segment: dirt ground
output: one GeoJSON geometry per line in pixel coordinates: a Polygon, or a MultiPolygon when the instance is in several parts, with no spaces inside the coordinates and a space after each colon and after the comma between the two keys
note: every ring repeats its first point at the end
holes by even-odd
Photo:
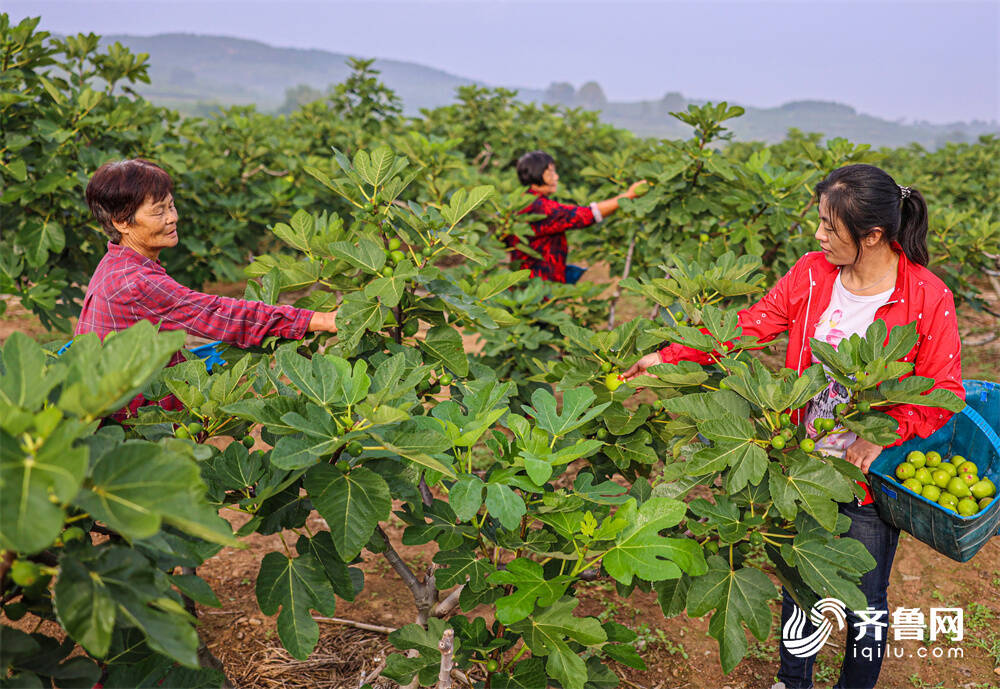
{"type": "MultiPolygon", "coordinates": [[[[281,538],[294,543],[294,534],[249,537],[243,550],[227,548],[199,569],[223,603],[222,609],[198,607],[200,631],[210,650],[222,661],[233,685],[250,689],[294,688],[358,688],[367,680],[377,687],[396,686],[377,675],[390,648],[385,631],[413,622],[415,611],[411,595],[382,556],[364,552],[365,588],[354,602],[337,601],[337,618],[384,628],[376,632],[337,622],[321,622],[318,648],[307,661],[292,660],[277,641],[276,618],[262,615],[257,605],[253,586],[261,559],[269,551],[282,549],[281,538]]],[[[879,686],[960,689],[1000,687],[1000,539],[992,539],[969,563],[956,563],[903,533],[891,576],[890,607],[918,608],[928,616],[931,608],[960,607],[964,610],[965,639],[956,642],[940,641],[927,647],[929,657],[921,657],[922,642],[903,641],[885,662],[879,686]],[[952,657],[932,657],[935,652],[951,653],[952,657]]],[[[761,643],[749,636],[749,655],[728,675],[721,674],[717,642],[706,634],[710,617],[665,619],[653,594],[637,592],[625,599],[618,597],[610,579],[582,584],[576,593],[581,602],[578,613],[616,621],[635,630],[647,670],[641,671],[615,665],[623,686],[638,689],[745,689],[771,686],[777,667],[777,643],[780,636],[778,601],[772,603],[773,623],[771,638],[761,643]]],[[[964,350],[965,377],[997,380],[1000,339],[964,350]]],[[[18,303],[10,301],[0,323],[0,342],[16,330],[27,333],[43,342],[69,337],[46,332],[18,303]]],[[[395,517],[386,530],[398,552],[414,571],[423,572],[437,549],[434,543],[413,548],[401,545],[402,524],[395,517]]],[[[816,662],[816,687],[828,687],[837,681],[843,637],[821,651],[816,662]]],[[[965,342],[989,339],[997,321],[965,307],[958,312],[965,342]]],[[[621,320],[639,315],[639,304],[624,299],[619,311],[621,320]]],[[[208,292],[241,295],[242,285],[210,285],[208,292]]],[[[314,532],[326,525],[314,511],[308,523],[314,532]]],[[[587,275],[596,281],[608,280],[600,266],[587,275]]],[[[986,293],[995,310],[1000,310],[1000,294],[986,293]]],[[[223,511],[236,527],[246,516],[223,511]]]]}
{"type": "MultiPolygon", "coordinates": [[[[320,643],[308,661],[292,660],[278,642],[274,618],[264,617],[257,607],[253,584],[263,554],[281,547],[280,536],[250,536],[247,550],[226,549],[199,569],[222,601],[223,609],[198,608],[203,636],[236,686],[260,689],[276,687],[359,687],[366,676],[377,687],[393,687],[394,683],[369,677],[392,650],[385,633],[366,631],[337,623],[320,623],[320,643]]],[[[1000,538],[990,542],[970,561],[960,565],[903,533],[891,576],[890,605],[921,609],[927,616],[933,607],[962,607],[965,611],[965,640],[956,643],[940,642],[926,646],[932,652],[961,648],[963,658],[917,658],[923,644],[915,641],[900,642],[901,657],[890,657],[884,664],[879,687],[973,689],[1000,686],[1000,538]]],[[[601,580],[583,585],[576,596],[582,601],[576,613],[616,621],[637,631],[647,671],[615,666],[624,687],[651,689],[736,689],[770,687],[776,671],[780,605],[772,603],[774,621],[771,638],[761,643],[751,637],[748,657],[727,676],[720,671],[717,642],[706,634],[710,617],[665,619],[653,594],[638,592],[627,598],[617,596],[611,580],[601,580]]],[[[337,618],[394,629],[414,621],[413,598],[382,556],[364,553],[365,588],[354,602],[337,601],[337,618]]],[[[411,548],[401,544],[402,526],[397,520],[386,530],[397,551],[415,572],[423,572],[437,549],[433,544],[411,548]]],[[[816,687],[829,687],[837,681],[843,636],[819,653],[816,668],[816,687]]],[[[324,529],[324,521],[315,512],[310,518],[310,529],[324,529]]],[[[493,622],[484,608],[471,614],[485,614],[488,623],[493,622]]],[[[285,536],[290,544],[295,535],[285,536]]],[[[234,525],[243,521],[236,515],[234,525]]]]}

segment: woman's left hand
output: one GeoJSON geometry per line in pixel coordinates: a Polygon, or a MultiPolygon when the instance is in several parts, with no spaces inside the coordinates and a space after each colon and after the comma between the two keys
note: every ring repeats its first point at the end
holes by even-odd
{"type": "Polygon", "coordinates": [[[859,438],[847,448],[845,455],[845,459],[849,462],[860,468],[863,472],[867,474],[870,466],[883,450],[882,446],[870,442],[861,438],[859,438]]]}

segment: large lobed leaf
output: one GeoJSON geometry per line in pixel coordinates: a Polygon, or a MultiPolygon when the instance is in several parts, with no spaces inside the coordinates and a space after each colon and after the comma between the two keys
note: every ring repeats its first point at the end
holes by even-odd
{"type": "Polygon", "coordinates": [[[256,584],[256,596],[262,612],[267,615],[272,615],[280,611],[278,618],[278,633],[283,645],[294,658],[306,659],[314,648],[319,638],[318,624],[312,619],[310,611],[314,609],[325,615],[333,615],[335,611],[334,591],[321,565],[309,551],[291,559],[280,552],[268,552],[262,561],[256,584]]]}
{"type": "Polygon", "coordinates": [[[512,631],[522,634],[526,644],[534,657],[546,657],[546,669],[549,676],[555,678],[567,689],[583,689],[588,676],[585,661],[568,645],[570,640],[585,646],[593,646],[607,641],[607,634],[595,617],[577,618],[572,613],[579,603],[579,599],[563,598],[552,605],[510,626],[512,631]]]}
{"type": "Polygon", "coordinates": [[[733,571],[725,560],[718,556],[711,556],[708,561],[708,573],[693,578],[687,597],[688,615],[699,616],[715,610],[709,625],[709,634],[719,642],[722,668],[725,673],[731,671],[746,654],[747,644],[743,624],[760,640],[766,639],[770,631],[772,616],[768,602],[776,596],[776,588],[765,573],[755,568],[743,567],[733,571]]]}
{"type": "Polygon", "coordinates": [[[629,524],[615,539],[615,545],[603,556],[603,565],[612,577],[624,584],[631,584],[634,575],[649,582],[680,577],[682,570],[693,575],[704,574],[706,566],[701,547],[692,539],[663,537],[658,531],[678,525],[687,508],[683,502],[667,498],[651,498],[638,507],[634,499],[627,502],[620,508],[616,516],[629,524]]]}
{"type": "Polygon", "coordinates": [[[381,476],[363,467],[356,467],[345,473],[330,464],[318,464],[306,474],[304,485],[314,506],[330,526],[334,545],[343,560],[349,562],[357,556],[373,534],[379,522],[388,519],[392,504],[392,497],[385,481],[381,476]]]}

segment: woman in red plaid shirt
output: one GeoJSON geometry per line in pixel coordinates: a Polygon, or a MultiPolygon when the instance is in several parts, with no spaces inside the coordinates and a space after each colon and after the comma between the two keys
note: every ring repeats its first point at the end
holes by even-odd
{"type": "Polygon", "coordinates": [[[544,280],[573,284],[577,282],[585,269],[574,265],[567,266],[568,245],[565,234],[567,230],[586,227],[599,222],[618,209],[620,198],[636,198],[635,188],[643,182],[636,182],[624,193],[607,200],[592,203],[588,206],[577,206],[561,204],[548,197],[557,190],[559,177],[556,171],[554,159],[547,153],[539,150],[525,154],[517,162],[517,172],[520,182],[528,187],[527,191],[537,197],[521,214],[546,216],[544,218],[530,223],[535,235],[529,238],[529,245],[540,257],[535,258],[517,249],[519,238],[510,234],[505,240],[511,251],[511,263],[515,269],[530,269],[532,277],[538,277],[544,280]]]}
{"type": "MultiPolygon", "coordinates": [[[[168,275],[158,261],[159,251],[178,245],[178,214],[174,205],[172,179],[163,169],[141,158],[104,164],[94,173],[85,191],[89,207],[109,238],[107,254],[100,262],[89,284],[75,334],[95,333],[103,340],[109,333],[122,330],[142,320],[152,321],[163,330],[183,330],[191,334],[244,347],[259,345],[267,335],[299,340],[312,331],[335,332],[335,313],[313,311],[200,293],[179,284],[168,275]]],[[[112,417],[119,420],[135,415],[137,408],[148,403],[141,395],[112,417]]],[[[155,403],[167,409],[178,409],[182,406],[176,398],[169,396],[155,403]]],[[[175,365],[185,359],[178,351],[168,365],[175,365]]]]}

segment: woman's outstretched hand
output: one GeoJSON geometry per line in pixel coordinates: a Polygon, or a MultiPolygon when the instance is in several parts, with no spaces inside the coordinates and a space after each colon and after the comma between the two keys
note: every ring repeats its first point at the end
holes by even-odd
{"type": "Polygon", "coordinates": [[[646,373],[647,369],[652,366],[662,363],[658,351],[644,356],[623,373],[622,377],[626,382],[646,373]]]}
{"type": "Polygon", "coordinates": [[[645,178],[636,182],[632,183],[624,195],[626,197],[630,199],[634,199],[641,195],[641,193],[637,193],[637,190],[648,189],[649,184],[645,178]]]}
{"type": "Polygon", "coordinates": [[[316,311],[312,317],[307,328],[308,332],[324,331],[325,332],[336,333],[337,329],[335,324],[336,312],[322,312],[316,311]]]}

